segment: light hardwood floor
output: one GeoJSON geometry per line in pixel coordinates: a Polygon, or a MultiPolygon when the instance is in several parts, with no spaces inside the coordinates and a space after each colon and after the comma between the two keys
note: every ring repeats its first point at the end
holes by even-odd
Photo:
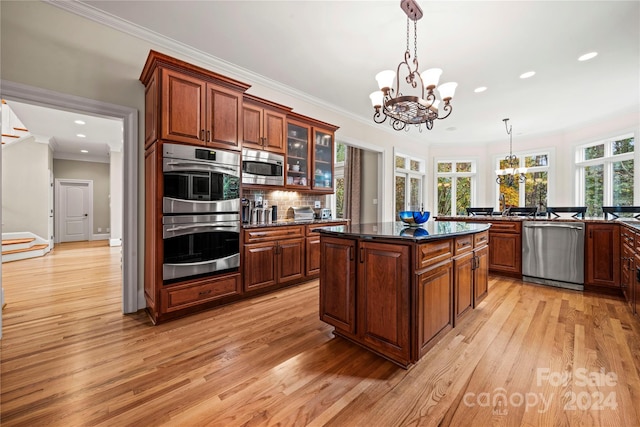
{"type": "Polygon", "coordinates": [[[100,244],[62,244],[46,257],[3,264],[2,269],[7,306],[3,312],[4,335],[1,344],[1,426],[27,425],[84,426],[199,426],[280,425],[381,426],[498,425],[553,426],[640,426],[640,323],[620,298],[543,287],[491,276],[489,296],[418,363],[406,371],[342,339],[332,337],[331,328],[318,319],[318,289],[316,281],[153,327],[145,314],[121,315],[120,249],[100,244]]]}

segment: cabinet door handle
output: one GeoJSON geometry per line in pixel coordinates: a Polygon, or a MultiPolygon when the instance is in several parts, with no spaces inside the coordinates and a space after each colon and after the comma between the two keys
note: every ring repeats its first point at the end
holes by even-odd
{"type": "Polygon", "coordinates": [[[206,142],[210,142],[211,139],[210,138],[211,131],[209,130],[207,130],[207,135],[206,142]]]}
{"type": "Polygon", "coordinates": [[[205,140],[204,136],[205,132],[204,129],[201,129],[200,134],[200,140],[204,141],[205,140]]]}
{"type": "Polygon", "coordinates": [[[363,252],[364,248],[362,247],[360,247],[360,263],[364,263],[364,254],[363,252]]]}
{"type": "Polygon", "coordinates": [[[350,261],[354,261],[354,259],[353,248],[351,247],[348,248],[349,253],[349,257],[350,261]]]}

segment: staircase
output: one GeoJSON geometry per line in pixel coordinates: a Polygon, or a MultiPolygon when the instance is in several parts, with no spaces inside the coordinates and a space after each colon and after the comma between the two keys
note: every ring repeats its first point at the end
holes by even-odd
{"type": "Polygon", "coordinates": [[[2,238],[2,263],[43,256],[50,251],[49,243],[35,234],[27,232],[21,233],[3,233],[2,238]]]}
{"type": "Polygon", "coordinates": [[[0,104],[2,120],[2,134],[1,143],[3,148],[7,145],[24,140],[30,137],[32,135],[29,131],[22,123],[10,107],[6,100],[1,99],[0,104]]]}

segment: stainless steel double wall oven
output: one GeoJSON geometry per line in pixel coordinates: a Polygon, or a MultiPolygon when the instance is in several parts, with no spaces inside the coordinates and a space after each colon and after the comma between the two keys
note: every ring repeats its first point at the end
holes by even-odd
{"type": "Polygon", "coordinates": [[[228,151],[210,149],[193,146],[164,143],[163,148],[163,246],[164,250],[163,271],[163,282],[167,283],[201,276],[238,270],[240,262],[239,244],[240,236],[240,154],[228,151]]]}

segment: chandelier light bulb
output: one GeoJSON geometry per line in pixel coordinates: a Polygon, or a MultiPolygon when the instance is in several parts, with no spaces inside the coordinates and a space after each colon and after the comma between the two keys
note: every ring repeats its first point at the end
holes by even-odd
{"type": "Polygon", "coordinates": [[[373,107],[378,108],[380,108],[382,105],[384,95],[382,91],[375,91],[370,94],[370,97],[373,107]]]}
{"type": "Polygon", "coordinates": [[[421,77],[423,81],[424,87],[428,89],[432,89],[438,86],[439,80],[443,70],[438,68],[433,68],[426,70],[421,73],[421,77]]]}
{"type": "Polygon", "coordinates": [[[443,101],[447,101],[453,98],[456,89],[458,84],[455,82],[449,82],[443,84],[438,87],[438,91],[440,95],[440,97],[443,101]]]}
{"type": "Polygon", "coordinates": [[[378,73],[375,77],[378,83],[379,89],[384,92],[386,88],[388,90],[392,87],[395,77],[395,72],[391,70],[385,70],[378,73]]]}

